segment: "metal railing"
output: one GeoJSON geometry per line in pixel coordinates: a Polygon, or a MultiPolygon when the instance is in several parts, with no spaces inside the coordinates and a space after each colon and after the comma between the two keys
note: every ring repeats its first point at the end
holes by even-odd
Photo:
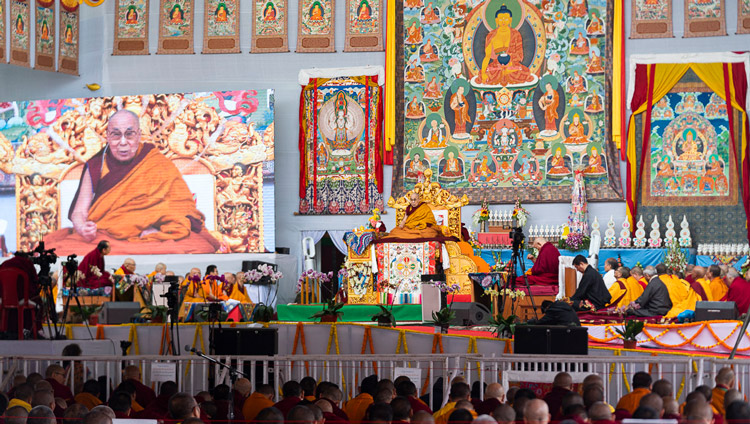
{"type": "MultiPolygon", "coordinates": [[[[444,401],[449,391],[449,383],[460,375],[470,385],[478,381],[482,398],[484,384],[499,382],[506,387],[515,382],[551,382],[555,374],[562,371],[569,372],[577,383],[589,374],[599,374],[604,381],[605,401],[612,403],[631,390],[632,375],[641,370],[651,374],[654,380],[663,378],[672,382],[676,398],[681,401],[691,391],[701,384],[713,385],[713,378],[721,367],[733,366],[737,375],[737,387],[746,394],[750,393],[750,360],[729,360],[717,358],[681,356],[566,356],[520,355],[486,356],[474,354],[402,354],[398,355],[298,355],[260,356],[217,356],[222,363],[230,364],[247,374],[254,390],[259,384],[272,384],[277,391],[287,381],[309,376],[319,381],[330,381],[340,386],[345,400],[357,396],[359,381],[372,373],[382,378],[394,379],[403,372],[397,368],[411,368],[411,375],[418,375],[420,381],[415,383],[421,393],[443,390],[436,402],[444,401]]],[[[43,374],[50,364],[63,364],[68,372],[67,382],[74,392],[79,391],[75,385],[90,378],[105,377],[110,390],[122,381],[121,370],[128,365],[137,365],[141,370],[142,382],[158,390],[160,382],[155,378],[157,373],[164,380],[173,380],[178,384],[179,390],[194,394],[220,383],[230,384],[229,374],[226,369],[197,356],[147,356],[99,356],[85,357],[31,356],[24,357],[12,356],[0,357],[0,390],[8,390],[15,375],[36,372],[43,374]],[[164,366],[158,364],[174,364],[173,378],[164,373],[164,366]]]]}

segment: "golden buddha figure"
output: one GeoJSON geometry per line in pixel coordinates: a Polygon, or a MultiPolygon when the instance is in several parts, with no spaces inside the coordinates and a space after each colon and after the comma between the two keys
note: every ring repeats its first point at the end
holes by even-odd
{"type": "Polygon", "coordinates": [[[534,80],[534,76],[522,62],[524,58],[523,45],[523,37],[519,31],[511,26],[513,15],[504,3],[495,14],[496,28],[490,31],[485,40],[485,55],[481,67],[480,75],[482,84],[508,86],[506,85],[527,83],[534,80]]]}

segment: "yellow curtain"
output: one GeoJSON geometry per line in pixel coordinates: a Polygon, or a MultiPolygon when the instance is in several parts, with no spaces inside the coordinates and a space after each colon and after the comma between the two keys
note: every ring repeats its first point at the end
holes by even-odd
{"type": "Polygon", "coordinates": [[[395,90],[396,48],[396,2],[388,0],[386,10],[386,61],[385,65],[386,75],[385,87],[384,110],[384,142],[385,152],[391,152],[395,145],[396,110],[395,90]]]}
{"type": "MultiPolygon", "coordinates": [[[[692,63],[691,68],[696,74],[713,92],[726,101],[726,89],[724,75],[724,63],[692,63]]],[[[739,138],[740,142],[741,159],[744,161],[745,155],[745,147],[747,142],[745,130],[745,122],[747,118],[746,110],[744,112],[744,105],[739,104],[736,100],[732,78],[731,64],[728,74],[731,103],[733,108],[740,111],[742,118],[741,133],[739,138]]]]}
{"type": "Polygon", "coordinates": [[[612,139],[619,150],[622,139],[622,125],[623,95],[621,87],[624,87],[623,71],[624,65],[622,61],[624,45],[623,34],[622,28],[624,24],[623,13],[623,2],[615,2],[614,10],[613,33],[613,53],[612,70],[613,74],[612,105],[612,139]]]}
{"type": "MultiPolygon", "coordinates": [[[[647,79],[651,79],[651,70],[653,66],[654,79],[652,103],[656,103],[660,99],[665,96],[684,75],[690,67],[690,64],[657,64],[653,65],[647,65],[647,79]]],[[[628,183],[630,200],[634,206],[637,200],[636,186],[637,181],[640,177],[637,165],[635,137],[635,116],[646,111],[648,106],[648,101],[646,101],[636,110],[632,112],[629,123],[628,134],[627,157],[630,168],[631,166],[630,180],[628,183]]],[[[635,224],[634,217],[634,211],[629,207],[627,210],[628,217],[631,227],[633,229],[635,224]]]]}

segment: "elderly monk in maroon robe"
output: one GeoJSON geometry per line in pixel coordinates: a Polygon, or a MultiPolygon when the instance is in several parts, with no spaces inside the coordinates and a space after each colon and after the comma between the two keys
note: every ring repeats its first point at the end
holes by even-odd
{"type": "Polygon", "coordinates": [[[98,243],[96,248],[87,254],[79,264],[78,269],[84,276],[82,281],[78,281],[79,287],[92,288],[99,288],[110,284],[110,275],[105,269],[104,256],[110,253],[111,249],[110,242],[103,240],[98,243]]]}
{"type": "Polygon", "coordinates": [[[734,268],[730,268],[727,273],[725,280],[729,286],[728,292],[726,298],[727,301],[734,301],[738,314],[739,315],[747,313],[750,306],[750,283],[741,277],[734,268]]]}
{"type": "MultiPolygon", "coordinates": [[[[556,286],[559,284],[558,279],[559,262],[560,252],[552,243],[543,238],[536,238],[531,245],[539,251],[537,258],[534,260],[532,255],[527,256],[535,263],[529,271],[528,280],[530,285],[541,285],[556,286]]],[[[516,284],[524,284],[523,276],[519,276],[516,284]]]]}
{"type": "Polygon", "coordinates": [[[90,247],[93,240],[105,238],[111,240],[113,254],[215,253],[220,245],[204,227],[205,217],[196,207],[193,195],[175,165],[155,148],[154,144],[142,144],[138,116],[132,112],[124,109],[114,113],[109,119],[107,131],[107,145],[87,162],[82,173],[78,189],[70,208],[69,217],[74,227],[56,231],[46,236],[45,241],[63,255],[82,251],[90,247]]]}
{"type": "Polygon", "coordinates": [[[141,373],[138,366],[130,365],[123,370],[123,381],[129,381],[134,385],[136,390],[135,395],[135,399],[138,404],[142,406],[147,406],[156,400],[156,395],[153,389],[145,385],[141,381],[141,373]]]}

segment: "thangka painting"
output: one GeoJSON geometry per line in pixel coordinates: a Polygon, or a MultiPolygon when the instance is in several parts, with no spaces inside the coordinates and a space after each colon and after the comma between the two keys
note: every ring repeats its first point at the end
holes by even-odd
{"type": "Polygon", "coordinates": [[[645,156],[647,161],[644,168],[648,170],[649,176],[645,176],[642,193],[642,205],[647,206],[684,204],[687,200],[692,204],[727,205],[736,204],[738,197],[736,156],[731,146],[726,102],[715,93],[708,91],[680,91],[668,93],[652,108],[651,121],[650,155],[645,156]]]}
{"type": "Polygon", "coordinates": [[[70,74],[74,75],[78,75],[79,52],[78,48],[79,40],[79,5],[77,0],[60,0],[61,7],[59,20],[58,63],[58,72],[70,74]]]}
{"type": "Polygon", "coordinates": [[[382,164],[380,148],[381,130],[381,90],[375,77],[340,77],[327,80],[313,79],[303,88],[300,129],[300,196],[299,213],[312,215],[343,214],[368,214],[375,208],[384,210],[382,191],[382,164]]]}
{"type": "Polygon", "coordinates": [[[5,29],[6,11],[6,0],[0,0],[0,61],[5,62],[6,60],[6,33],[5,29]]]}
{"type": "Polygon", "coordinates": [[[37,0],[35,10],[35,21],[36,25],[35,36],[35,69],[49,71],[55,71],[55,1],[49,1],[37,0]]]}
{"type": "Polygon", "coordinates": [[[203,53],[240,53],[239,34],[239,19],[240,13],[239,2],[236,0],[204,0],[204,30],[203,53]]]}
{"type": "Polygon", "coordinates": [[[420,242],[418,243],[384,243],[376,245],[376,254],[378,267],[377,280],[377,288],[379,292],[389,294],[398,294],[396,303],[412,303],[402,301],[412,296],[416,303],[420,303],[421,285],[421,275],[426,274],[432,274],[436,272],[437,256],[440,250],[440,243],[434,242],[420,242]]]}
{"type": "Polygon", "coordinates": [[[726,31],[725,0],[685,0],[684,8],[685,24],[684,37],[725,36],[726,31]]]}
{"type": "Polygon", "coordinates": [[[346,0],[346,39],[344,51],[383,51],[383,4],[382,0],[346,0]]]}
{"type": "Polygon", "coordinates": [[[194,4],[195,0],[160,0],[160,23],[159,40],[157,54],[193,54],[194,10],[194,4]]]}
{"type": "Polygon", "coordinates": [[[148,42],[149,0],[115,0],[115,30],[113,55],[149,55],[148,42]]]}
{"type": "Polygon", "coordinates": [[[334,34],[335,0],[300,0],[298,6],[298,15],[297,52],[335,52],[334,34]]]}
{"type": "MultiPolygon", "coordinates": [[[[643,150],[643,119],[636,119],[636,169],[643,169],[637,184],[638,221],[642,214],[647,231],[656,214],[663,228],[670,214],[677,228],[684,214],[689,222],[693,243],[709,243],[721,240],[733,243],[747,241],[746,216],[740,193],[741,171],[738,165],[741,141],[737,139],[732,143],[726,102],[695,75],[694,71],[690,71],[663,97],[655,101],[651,111],[651,125],[650,136],[645,154],[643,150]]],[[[738,111],[733,110],[734,134],[741,134],[742,119],[738,111]]]]}
{"type": "Polygon", "coordinates": [[[634,0],[632,5],[630,38],[638,39],[641,38],[664,38],[673,36],[672,21],[672,0],[634,0]]]}
{"type": "Polygon", "coordinates": [[[288,8],[286,0],[254,0],[253,15],[253,21],[252,44],[251,53],[276,52],[288,52],[288,34],[287,26],[288,8]]]}
{"type": "Polygon", "coordinates": [[[243,90],[237,91],[144,95],[13,102],[0,104],[0,120],[5,123],[0,132],[0,170],[14,179],[14,191],[0,197],[0,209],[15,210],[16,219],[10,222],[5,233],[10,251],[31,251],[42,239],[48,248],[57,248],[57,255],[80,254],[93,250],[99,240],[110,240],[113,254],[263,253],[275,250],[274,221],[274,98],[272,90],[243,90]]]}
{"type": "Polygon", "coordinates": [[[745,34],[750,33],[750,0],[738,0],[738,13],[737,34],[745,34]]]}
{"type": "Polygon", "coordinates": [[[424,179],[424,171],[429,168],[443,186],[458,196],[466,194],[471,202],[511,202],[517,199],[528,202],[568,202],[575,170],[581,170],[585,177],[589,200],[609,200],[622,198],[618,161],[610,133],[610,95],[612,35],[612,3],[604,0],[545,0],[540,3],[521,0],[487,0],[476,2],[437,0],[405,0],[403,15],[403,86],[403,143],[397,146],[394,164],[394,196],[399,196],[424,179]]]}
{"type": "Polygon", "coordinates": [[[29,38],[31,29],[30,10],[29,0],[10,0],[10,47],[9,62],[14,65],[30,67],[30,42],[29,38]]]}

